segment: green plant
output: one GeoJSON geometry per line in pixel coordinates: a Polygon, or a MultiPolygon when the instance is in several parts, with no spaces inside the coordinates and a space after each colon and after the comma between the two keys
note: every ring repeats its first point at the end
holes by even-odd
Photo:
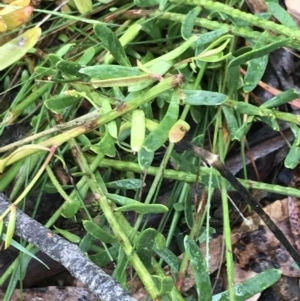
{"type": "MultiPolygon", "coordinates": [[[[299,31],[232,8],[227,4],[202,0],[181,2],[173,0],[168,3],[152,1],[137,1],[128,4],[116,3],[94,3],[93,10],[80,8],[79,1],[74,1],[80,12],[104,12],[99,19],[39,9],[34,12],[53,15],[50,29],[42,33],[39,26],[29,29],[0,48],[0,56],[13,43],[17,48],[28,32],[34,32],[33,42],[22,46],[22,51],[11,58],[0,61],[1,79],[7,91],[12,88],[10,71],[19,66],[23,72],[14,101],[2,111],[1,133],[7,125],[22,119],[29,120],[32,130],[24,139],[1,147],[0,171],[4,176],[0,184],[0,191],[4,190],[17,178],[9,197],[11,201],[25,199],[25,194],[31,195],[24,187],[58,192],[65,201],[45,225],[52,228],[60,215],[70,220],[78,218],[81,209],[86,216],[82,223],[86,232],[83,237],[74,236],[64,229],[55,228],[63,236],[77,243],[85,252],[90,253],[90,258],[100,266],[114,261],[116,265],[113,276],[122,285],[127,286],[126,268],[131,265],[153,300],[184,300],[185,295],[180,293],[173,277],[166,276],[159,262],[161,258],[178,273],[177,280],[183,281],[190,259],[195,270],[197,291],[200,297],[204,286],[207,300],[244,300],[277,281],[280,272],[271,270],[242,285],[253,286],[252,282],[266,280],[261,287],[257,287],[241,297],[237,297],[234,282],[230,224],[227,203],[227,191],[234,189],[214,169],[207,167],[196,168],[197,159],[185,154],[180,158],[174,150],[175,140],[166,144],[178,122],[185,132],[193,122],[192,134],[198,144],[203,146],[205,136],[210,132],[212,149],[224,162],[232,140],[243,141],[252,124],[259,120],[279,131],[278,120],[288,121],[292,130],[298,136],[300,120],[297,115],[276,110],[277,106],[290,102],[299,96],[295,90],[284,91],[259,107],[245,102],[240,92],[249,93],[254,89],[264,73],[269,53],[282,46],[300,49],[299,31]],[[228,291],[221,296],[212,296],[206,264],[193,242],[200,236],[205,218],[209,219],[210,201],[214,188],[219,188],[222,194],[227,265],[229,284],[228,291]],[[189,236],[180,242],[180,247],[187,250],[180,267],[178,259],[169,249],[172,237],[178,234],[177,223],[183,216],[190,231],[189,236]],[[197,215],[188,199],[189,183],[202,183],[206,188],[207,206],[197,215]],[[176,183],[167,204],[156,204],[159,190],[165,179],[186,182],[176,183]],[[40,36],[44,40],[57,30],[61,32],[57,37],[59,45],[46,48],[48,54],[37,57],[39,46],[35,46],[40,36]],[[64,185],[57,181],[51,169],[60,161],[71,179],[77,177],[77,182],[64,185]],[[164,214],[158,230],[140,228],[145,215],[151,213],[164,214]],[[58,148],[58,156],[43,162],[43,151],[58,148]],[[152,183],[142,203],[143,186],[147,175],[153,175],[152,183]],[[238,36],[250,41],[251,48],[235,49],[238,36]],[[137,216],[134,226],[129,225],[123,213],[133,210],[137,216]],[[90,191],[98,211],[94,212],[83,200],[90,191]],[[245,64],[249,66],[243,82],[240,73],[240,66],[245,64]],[[161,234],[168,220],[170,226],[167,235],[161,234]],[[180,167],[174,171],[168,164],[171,160],[180,167]],[[162,157],[158,157],[157,151],[167,145],[162,157]],[[31,54],[19,63],[15,63],[30,50],[31,54]],[[64,161],[72,154],[69,168],[64,161]],[[161,9],[147,9],[158,3],[161,9]],[[262,29],[264,33],[252,29],[252,25],[262,29]],[[267,29],[272,29],[278,36],[271,35],[267,29]],[[116,180],[113,175],[116,170],[120,171],[116,180]],[[96,246],[95,240],[102,242],[102,247],[96,246]],[[161,256],[158,260],[152,252],[161,256]],[[76,25],[81,20],[81,27],[76,25]]],[[[244,179],[240,181],[246,188],[279,192],[283,187],[244,179]]],[[[296,138],[284,163],[288,167],[295,167],[299,160],[299,142],[296,138]]],[[[15,261],[9,270],[0,279],[2,285],[19,263],[15,261]]],[[[13,227],[10,225],[4,238],[8,244],[11,239],[13,227]]],[[[289,195],[300,196],[298,189],[285,188],[289,195]]]]}

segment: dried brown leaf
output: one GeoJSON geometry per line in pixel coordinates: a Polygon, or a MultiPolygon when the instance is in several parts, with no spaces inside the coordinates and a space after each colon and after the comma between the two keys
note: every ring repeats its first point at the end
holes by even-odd
{"type": "Polygon", "coordinates": [[[293,18],[298,25],[299,27],[300,25],[300,5],[299,1],[295,0],[285,0],[285,5],[286,3],[287,10],[289,13],[293,18]]]}
{"type": "Polygon", "coordinates": [[[300,209],[299,205],[300,205],[299,201],[294,197],[288,197],[288,203],[289,217],[290,227],[294,242],[297,250],[300,251],[300,209]]]}
{"type": "Polygon", "coordinates": [[[267,7],[264,1],[265,0],[246,0],[247,4],[253,13],[256,14],[267,11],[267,7]]]}

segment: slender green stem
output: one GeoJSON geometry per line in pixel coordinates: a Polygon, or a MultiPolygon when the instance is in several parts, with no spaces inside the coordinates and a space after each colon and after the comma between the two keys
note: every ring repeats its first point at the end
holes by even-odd
{"type": "MultiPolygon", "coordinates": [[[[194,21],[196,26],[203,27],[211,30],[224,29],[227,33],[246,38],[251,39],[257,40],[261,36],[261,32],[241,27],[238,27],[231,24],[226,24],[215,21],[208,20],[207,18],[198,18],[194,21]]],[[[159,19],[164,19],[173,21],[183,23],[187,15],[177,13],[169,12],[149,11],[149,17],[155,17],[159,19]]],[[[276,36],[269,34],[266,39],[268,43],[277,41],[280,39],[284,39],[287,37],[284,35],[278,35],[276,36]]],[[[300,41],[291,39],[292,40],[287,42],[286,46],[300,50],[300,41]]],[[[218,3],[217,1],[213,3],[218,3]]]]}
{"type": "MultiPolygon", "coordinates": [[[[204,167],[200,167],[200,174],[198,177],[194,174],[186,172],[167,169],[164,170],[164,178],[187,182],[188,183],[201,183],[208,184],[202,180],[208,178],[210,173],[212,173],[213,177],[218,177],[217,179],[219,182],[221,178],[216,170],[210,168],[204,167]]],[[[238,179],[246,188],[259,190],[286,195],[294,196],[300,198],[300,192],[298,189],[276,185],[247,180],[238,179]]],[[[99,167],[109,167],[113,169],[126,171],[130,171],[138,173],[143,173],[144,171],[140,168],[139,164],[127,161],[121,161],[109,159],[104,159],[99,163],[99,167]]],[[[151,175],[155,175],[158,171],[158,167],[148,167],[147,173],[151,175]]],[[[227,183],[227,190],[233,190],[231,186],[227,183]]],[[[215,183],[213,180],[213,187],[220,188],[215,183]]]]}
{"type": "MultiPolygon", "coordinates": [[[[152,183],[149,191],[147,194],[147,195],[146,199],[144,203],[148,205],[151,201],[154,195],[158,185],[161,180],[162,179],[164,170],[168,162],[171,155],[172,149],[173,151],[174,144],[170,144],[167,149],[165,153],[164,157],[159,167],[154,179],[152,183]]],[[[134,229],[136,231],[133,231],[130,238],[132,239],[132,238],[135,234],[141,223],[143,218],[143,215],[139,215],[139,216],[135,224],[134,229]]]]}
{"type": "Polygon", "coordinates": [[[210,10],[214,11],[218,11],[234,18],[242,20],[251,24],[256,27],[260,27],[265,30],[267,29],[273,32],[276,32],[287,36],[291,38],[300,42],[300,31],[298,30],[292,29],[286,26],[278,24],[272,21],[269,21],[252,14],[244,12],[217,1],[203,0],[170,0],[171,3],[185,4],[189,5],[202,6],[210,10]]]}
{"type": "MultiPolygon", "coordinates": [[[[56,178],[52,170],[48,165],[46,168],[46,170],[48,174],[49,178],[51,181],[53,185],[56,189],[57,191],[65,201],[65,202],[70,203],[72,203],[72,200],[64,190],[61,185],[56,178]]],[[[89,212],[84,203],[82,203],[82,207],[84,208],[85,212],[89,219],[90,220],[92,221],[92,217],[91,217],[89,212]]]]}
{"type": "Polygon", "coordinates": [[[229,300],[233,301],[235,300],[234,283],[234,276],[233,255],[232,248],[230,223],[229,214],[228,200],[227,195],[226,182],[224,178],[222,178],[221,181],[221,191],[223,219],[223,227],[225,243],[226,265],[228,283],[229,299],[229,300]]]}
{"type": "Polygon", "coordinates": [[[45,161],[37,173],[32,180],[28,185],[24,191],[22,192],[14,203],[6,209],[0,217],[0,220],[3,220],[4,218],[11,209],[12,206],[15,206],[20,203],[23,199],[33,187],[38,180],[41,176],[45,169],[49,163],[57,147],[55,146],[51,146],[53,147],[49,150],[49,154],[47,157],[45,161]]]}
{"type": "MultiPolygon", "coordinates": [[[[198,212],[194,214],[194,222],[189,235],[192,239],[196,240],[197,239],[205,217],[205,210],[207,210],[207,206],[206,206],[204,211],[200,213],[198,212]]],[[[181,262],[180,268],[177,279],[179,284],[182,283],[187,271],[189,263],[189,257],[187,252],[184,252],[181,262]]],[[[199,72],[196,79],[194,86],[195,89],[199,86],[203,77],[204,73],[206,69],[207,63],[205,62],[199,72]]],[[[186,105],[180,119],[184,120],[187,116],[188,113],[190,109],[190,105],[186,105]]],[[[181,194],[184,196],[187,194],[185,193],[188,188],[188,183],[184,183],[182,191],[185,194],[181,194]]],[[[175,215],[179,213],[175,212],[175,215]]],[[[173,217],[172,224],[174,220],[174,218],[173,217]]],[[[205,193],[204,191],[201,193],[205,193]]]]}
{"type": "MultiPolygon", "coordinates": [[[[234,282],[234,269],[232,247],[231,237],[230,216],[229,210],[227,192],[226,181],[223,177],[220,183],[222,205],[223,223],[223,229],[225,244],[226,269],[227,273],[229,297],[230,301],[235,301],[234,282]]],[[[222,127],[219,128],[218,135],[218,144],[219,154],[221,162],[224,162],[226,155],[225,147],[223,137],[223,131],[222,127]]],[[[218,120],[222,125],[222,115],[220,114],[218,120]]],[[[221,114],[221,109],[217,111],[221,114]]]]}
{"type": "MultiPolygon", "coordinates": [[[[280,120],[287,121],[285,122],[293,123],[299,125],[300,125],[300,116],[294,114],[277,111],[273,109],[269,109],[260,107],[255,107],[256,110],[257,108],[257,115],[258,117],[263,116],[270,117],[274,117],[280,120]]],[[[223,104],[234,108],[239,102],[235,100],[229,99],[223,104]]],[[[253,114],[247,112],[247,108],[245,108],[245,110],[241,112],[243,113],[251,115],[253,114]]],[[[251,106],[250,104],[249,107],[251,106]]]]}
{"type": "MultiPolygon", "coordinates": [[[[134,99],[126,103],[121,104],[121,105],[108,113],[101,115],[100,116],[98,111],[88,114],[87,118],[81,117],[79,119],[80,123],[79,127],[76,119],[73,121],[76,127],[63,133],[49,139],[41,143],[40,145],[45,146],[60,145],[67,141],[80,135],[84,133],[88,132],[117,118],[147,103],[156,97],[160,94],[168,90],[178,86],[183,83],[184,79],[183,75],[178,74],[163,80],[155,86],[145,93],[140,95],[134,99]]],[[[17,161],[25,157],[39,152],[37,151],[39,150],[31,148],[32,149],[25,149],[21,152],[17,152],[12,154],[9,160],[6,159],[0,160],[0,172],[2,172],[6,166],[8,166],[17,161]]],[[[63,130],[63,124],[60,128],[63,130]]],[[[71,127],[70,123],[67,124],[71,127]]]]}
{"type": "Polygon", "coordinates": [[[8,170],[2,175],[0,183],[0,191],[4,191],[7,187],[15,178],[19,173],[20,175],[20,170],[24,164],[24,161],[26,160],[20,160],[15,164],[8,170]]]}
{"type": "Polygon", "coordinates": [[[40,97],[47,92],[47,90],[54,84],[50,83],[46,83],[48,84],[43,85],[40,87],[26,98],[20,103],[13,108],[12,109],[7,115],[4,121],[5,124],[12,124],[23,111],[40,97]]]}
{"type": "Polygon", "coordinates": [[[113,212],[110,202],[106,197],[104,193],[97,183],[95,175],[91,170],[80,148],[74,139],[69,141],[69,143],[74,157],[79,165],[82,172],[87,175],[87,181],[88,185],[93,193],[96,201],[98,201],[101,208],[106,218],[119,242],[123,250],[132,264],[152,298],[158,300],[159,292],[153,280],[151,275],[146,268],[138,256],[134,251],[134,249],[131,243],[122,226],[117,219],[115,212],[113,212]]]}
{"type": "MultiPolygon", "coordinates": [[[[6,270],[0,278],[0,286],[4,285],[3,284],[8,278],[14,270],[16,270],[19,264],[19,257],[23,255],[21,253],[12,263],[6,270]]],[[[50,228],[58,219],[61,215],[65,207],[66,202],[60,206],[48,221],[45,225],[46,228],[50,228]]],[[[93,160],[90,166],[91,171],[94,172],[98,166],[103,157],[102,155],[97,155],[93,160]]],[[[78,183],[77,184],[77,189],[80,191],[81,195],[84,195],[84,188],[86,185],[86,177],[82,177],[78,183]]],[[[70,195],[70,197],[73,201],[74,202],[76,196],[76,192],[74,190],[70,195]]],[[[29,251],[34,247],[34,246],[30,244],[25,248],[29,251]]]]}

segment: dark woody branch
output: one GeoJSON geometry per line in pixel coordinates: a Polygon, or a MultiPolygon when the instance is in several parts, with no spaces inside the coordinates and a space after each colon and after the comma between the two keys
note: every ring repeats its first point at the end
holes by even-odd
{"type": "Polygon", "coordinates": [[[267,226],[273,233],[290,255],[295,261],[298,266],[300,266],[300,254],[293,246],[282,232],[269,216],[263,209],[261,205],[257,202],[244,186],[238,181],[227,167],[220,161],[218,156],[187,141],[183,141],[178,143],[178,144],[182,149],[191,151],[209,165],[217,170],[236,190],[247,202],[256,213],[257,213],[267,226]]]}
{"type": "MultiPolygon", "coordinates": [[[[131,297],[129,293],[101,269],[89,260],[85,254],[79,249],[79,247],[65,240],[25,214],[21,210],[17,209],[17,213],[15,233],[26,241],[32,244],[53,259],[61,263],[73,276],[84,284],[98,297],[105,301],[113,301],[117,300],[128,301],[137,301],[135,298],[131,297]]],[[[0,193],[0,216],[11,204],[4,195],[0,193]]],[[[7,224],[9,216],[5,218],[5,223],[7,224]]]]}

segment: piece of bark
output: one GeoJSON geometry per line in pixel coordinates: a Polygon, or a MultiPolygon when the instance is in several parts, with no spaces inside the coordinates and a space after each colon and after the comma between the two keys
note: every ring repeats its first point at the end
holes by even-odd
{"type": "Polygon", "coordinates": [[[299,301],[300,292],[299,288],[298,279],[291,277],[289,277],[282,275],[280,279],[272,286],[273,291],[278,295],[281,301],[299,301]]]}
{"type": "MultiPolygon", "coordinates": [[[[86,256],[79,248],[79,247],[63,239],[45,227],[22,212],[21,210],[17,209],[17,213],[15,233],[29,243],[31,243],[53,259],[61,263],[75,278],[79,280],[90,289],[93,293],[104,301],[113,301],[117,300],[128,301],[136,301],[125,289],[108,275],[101,269],[90,261],[86,256]]],[[[4,195],[0,193],[0,215],[11,205],[4,195]]],[[[9,214],[5,219],[5,223],[8,224],[9,214]]]]}

